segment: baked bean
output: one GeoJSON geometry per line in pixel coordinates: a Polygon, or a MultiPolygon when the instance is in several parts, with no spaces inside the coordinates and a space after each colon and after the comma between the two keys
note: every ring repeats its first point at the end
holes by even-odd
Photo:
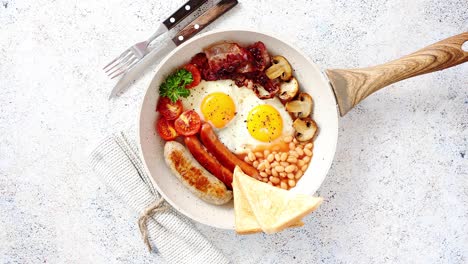
{"type": "Polygon", "coordinates": [[[299,159],[301,160],[298,160],[297,164],[300,168],[301,167],[305,165],[305,161],[303,159],[299,159]]]}
{"type": "Polygon", "coordinates": [[[304,152],[300,147],[296,147],[295,151],[300,155],[298,156],[302,156],[304,153],[304,152]]]}
{"type": "Polygon", "coordinates": [[[275,160],[279,162],[281,160],[281,156],[279,154],[275,154],[275,160]]]}
{"type": "Polygon", "coordinates": [[[300,179],[302,177],[303,173],[303,171],[299,170],[298,170],[295,175],[294,178],[296,179],[300,179]]]}
{"type": "Polygon", "coordinates": [[[293,143],[297,144],[298,142],[298,141],[295,137],[293,140],[293,143]]]}
{"type": "Polygon", "coordinates": [[[310,149],[306,148],[303,149],[305,150],[303,150],[306,155],[310,157],[311,155],[312,157],[312,151],[310,149]]]}
{"type": "Polygon", "coordinates": [[[286,160],[288,156],[288,154],[283,152],[280,157],[281,161],[286,161],[286,160]]]}
{"type": "Polygon", "coordinates": [[[270,182],[271,182],[275,184],[276,184],[280,183],[280,179],[278,177],[274,177],[270,176],[269,178],[270,182]]]}
{"type": "Polygon", "coordinates": [[[288,173],[287,176],[288,179],[294,179],[295,175],[292,173],[288,173]]]}
{"type": "Polygon", "coordinates": [[[280,184],[280,188],[287,190],[288,188],[288,186],[286,182],[281,182],[280,184]]]}
{"type": "Polygon", "coordinates": [[[273,167],[273,170],[276,170],[278,172],[284,172],[285,168],[283,166],[279,165],[275,167],[273,167]]]}
{"type": "Polygon", "coordinates": [[[245,162],[250,163],[250,161],[247,155],[246,157],[245,155],[244,160],[245,162]]]}
{"type": "Polygon", "coordinates": [[[274,155],[273,154],[269,154],[267,157],[267,161],[271,163],[274,159],[274,155]]]}
{"type": "Polygon", "coordinates": [[[296,166],[294,165],[290,165],[285,168],[285,172],[289,173],[293,172],[296,168],[296,166]]]}
{"type": "Polygon", "coordinates": [[[294,187],[296,185],[296,181],[292,179],[290,179],[288,180],[288,184],[290,187],[294,187]]]}
{"type": "Polygon", "coordinates": [[[266,178],[268,177],[267,173],[265,172],[261,172],[259,173],[261,177],[266,178]]]}
{"type": "Polygon", "coordinates": [[[284,138],[284,142],[288,143],[292,142],[293,138],[292,136],[287,136],[284,138]]]}
{"type": "Polygon", "coordinates": [[[281,166],[286,167],[290,165],[288,162],[282,161],[280,163],[281,166]]]}
{"type": "Polygon", "coordinates": [[[254,155],[258,158],[263,158],[263,153],[261,152],[255,152],[254,155]]]}
{"type": "Polygon", "coordinates": [[[308,166],[308,164],[305,164],[305,165],[301,167],[301,170],[305,172],[308,166]]]}
{"type": "Polygon", "coordinates": [[[257,169],[261,171],[265,170],[266,166],[265,165],[265,161],[263,161],[258,165],[257,169]]]}
{"type": "Polygon", "coordinates": [[[290,156],[287,158],[287,162],[292,163],[296,163],[297,162],[297,158],[294,156],[290,156]]]}
{"type": "Polygon", "coordinates": [[[306,163],[310,162],[310,158],[311,157],[307,156],[303,158],[303,161],[306,163]]]}
{"type": "Polygon", "coordinates": [[[279,176],[278,172],[274,169],[273,170],[272,168],[271,173],[274,177],[278,177],[279,176]]]}
{"type": "Polygon", "coordinates": [[[253,166],[253,167],[257,168],[259,164],[259,163],[256,159],[255,162],[254,160],[252,164],[253,166]]]}
{"type": "Polygon", "coordinates": [[[271,164],[266,160],[262,161],[264,162],[265,166],[266,169],[270,169],[271,168],[271,164]]]}
{"type": "Polygon", "coordinates": [[[264,150],[264,157],[267,157],[270,153],[270,151],[268,150],[264,150]]]}
{"type": "Polygon", "coordinates": [[[262,178],[262,180],[261,181],[266,183],[267,181],[268,183],[268,178],[262,178]]]}
{"type": "Polygon", "coordinates": [[[249,160],[253,162],[255,159],[256,161],[256,159],[255,155],[251,152],[249,152],[248,155],[249,160]]]}
{"type": "Polygon", "coordinates": [[[291,142],[290,144],[289,142],[289,148],[290,150],[294,150],[296,148],[295,144],[291,142]]]}
{"type": "Polygon", "coordinates": [[[313,145],[313,143],[307,143],[305,146],[305,148],[310,149],[312,149],[313,145]]]}
{"type": "Polygon", "coordinates": [[[265,171],[268,175],[272,175],[270,174],[272,173],[270,168],[266,168],[265,171]]]}
{"type": "Polygon", "coordinates": [[[290,150],[289,153],[290,157],[293,156],[297,158],[299,157],[299,154],[294,150],[290,150]]]}
{"type": "Polygon", "coordinates": [[[273,168],[280,165],[279,162],[275,161],[271,163],[271,165],[273,168]]]}
{"type": "Polygon", "coordinates": [[[286,178],[287,177],[287,173],[285,172],[280,172],[279,174],[281,178],[286,178]]]}

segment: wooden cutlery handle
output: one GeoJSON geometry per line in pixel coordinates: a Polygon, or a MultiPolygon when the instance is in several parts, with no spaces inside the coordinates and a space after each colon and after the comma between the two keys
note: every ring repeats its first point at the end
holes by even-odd
{"type": "Polygon", "coordinates": [[[167,29],[169,30],[173,28],[179,23],[186,17],[197,9],[206,2],[208,1],[206,0],[189,0],[168,18],[164,21],[163,22],[167,29]]]}
{"type": "Polygon", "coordinates": [[[399,59],[383,64],[372,67],[356,69],[330,69],[325,71],[333,87],[339,108],[342,117],[351,109],[368,96],[382,88],[399,81],[412,77],[449,68],[468,61],[468,52],[462,49],[462,45],[468,41],[468,31],[461,34],[445,39],[399,59]]]}
{"type": "Polygon", "coordinates": [[[239,2],[236,0],[222,0],[214,6],[205,12],[185,27],[172,39],[174,43],[178,46],[184,42],[192,37],[207,26],[212,22],[225,13],[235,6],[239,2]]]}

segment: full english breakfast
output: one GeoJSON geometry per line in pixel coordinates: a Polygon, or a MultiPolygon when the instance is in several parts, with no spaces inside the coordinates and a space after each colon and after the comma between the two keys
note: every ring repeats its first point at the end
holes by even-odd
{"type": "MultiPolygon", "coordinates": [[[[182,66],[167,77],[159,86],[159,98],[156,108],[159,115],[155,123],[155,127],[160,137],[165,140],[164,155],[166,163],[176,177],[190,190],[204,201],[214,204],[223,204],[232,199],[233,191],[236,197],[235,170],[240,170],[254,180],[277,189],[288,190],[296,186],[297,181],[303,176],[313,156],[313,141],[318,129],[316,123],[311,117],[313,109],[313,99],[311,95],[301,91],[299,82],[293,75],[293,69],[287,59],[280,55],[270,56],[264,43],[257,42],[244,47],[236,43],[224,42],[211,45],[192,57],[188,64],[182,66]]],[[[266,232],[271,232],[282,228],[270,229],[264,224],[261,215],[256,215],[262,230],[266,232]]],[[[300,225],[299,221],[291,221],[284,225],[300,225]]],[[[235,207],[240,208],[236,204],[244,198],[235,197],[235,207]]],[[[251,231],[260,228],[254,225],[251,231]]],[[[250,192],[244,189],[243,193],[250,192]]]]}

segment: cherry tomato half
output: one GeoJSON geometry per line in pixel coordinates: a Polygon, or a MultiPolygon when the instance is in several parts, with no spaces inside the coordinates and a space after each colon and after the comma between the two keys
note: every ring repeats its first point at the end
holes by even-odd
{"type": "Polygon", "coordinates": [[[160,117],[157,122],[156,125],[157,130],[162,139],[169,141],[177,138],[178,134],[175,128],[174,129],[174,125],[173,121],[168,120],[163,117],[160,117]]]}
{"type": "Polygon", "coordinates": [[[199,70],[195,65],[191,64],[188,64],[183,67],[192,74],[193,80],[191,83],[186,85],[186,88],[192,88],[196,86],[200,83],[201,79],[201,74],[199,70]]]}
{"type": "Polygon", "coordinates": [[[162,116],[168,120],[173,120],[177,119],[182,112],[183,110],[183,106],[181,101],[179,100],[174,103],[169,98],[165,97],[160,97],[157,106],[156,110],[161,113],[162,116]]]}
{"type": "Polygon", "coordinates": [[[174,125],[177,132],[182,135],[187,136],[193,135],[199,132],[201,125],[201,120],[198,114],[193,110],[189,110],[184,112],[175,120],[175,121],[174,125]]]}

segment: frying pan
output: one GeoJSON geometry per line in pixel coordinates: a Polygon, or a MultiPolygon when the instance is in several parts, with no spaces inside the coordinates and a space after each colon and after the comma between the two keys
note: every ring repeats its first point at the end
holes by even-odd
{"type": "Polygon", "coordinates": [[[188,191],[170,171],[164,162],[163,151],[164,142],[160,138],[155,131],[154,124],[158,114],[155,110],[158,97],[158,88],[166,76],[182,65],[188,62],[192,56],[201,51],[205,47],[216,42],[231,41],[244,45],[259,41],[265,43],[270,54],[275,55],[281,55],[288,59],[300,84],[300,89],[310,94],[314,101],[313,117],[319,128],[319,132],[314,142],[314,156],[305,174],[291,191],[313,195],[322,183],[332,163],[336,147],[338,132],[338,119],[339,115],[343,116],[366,97],[384,87],[401,80],[423,74],[448,68],[468,61],[468,52],[463,51],[461,46],[468,40],[468,32],[443,40],[402,58],[387,63],[372,67],[357,69],[329,69],[324,72],[301,52],[286,42],[268,34],[245,30],[222,30],[218,31],[207,32],[189,40],[169,53],[158,66],[154,77],[148,88],[141,107],[139,126],[139,143],[141,154],[147,171],[161,195],[177,210],[189,217],[201,223],[222,229],[234,229],[234,215],[232,202],[222,206],[213,205],[206,203],[188,191]]]}

